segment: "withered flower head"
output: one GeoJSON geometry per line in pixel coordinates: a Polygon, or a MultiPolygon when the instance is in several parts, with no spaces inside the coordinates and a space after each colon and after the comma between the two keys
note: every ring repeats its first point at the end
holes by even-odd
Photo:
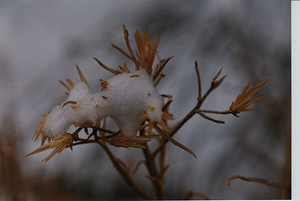
{"type": "Polygon", "coordinates": [[[154,107],[152,107],[149,105],[146,113],[145,113],[138,118],[139,121],[143,121],[147,119],[148,119],[149,123],[148,130],[147,128],[147,132],[150,136],[152,130],[156,124],[159,124],[164,131],[169,132],[169,127],[165,124],[164,120],[174,120],[173,115],[164,111],[158,110],[154,107]]]}
{"type": "Polygon", "coordinates": [[[28,156],[39,153],[46,150],[51,148],[55,148],[49,156],[42,160],[42,162],[44,161],[46,162],[52,158],[56,153],[60,153],[62,150],[68,146],[70,146],[73,140],[73,138],[71,134],[67,134],[66,132],[66,134],[59,136],[53,138],[53,141],[43,145],[39,147],[35,150],[26,155],[27,156],[28,156]]]}
{"type": "Polygon", "coordinates": [[[151,74],[152,69],[152,65],[155,57],[159,42],[159,36],[155,38],[153,43],[151,43],[150,36],[148,29],[147,28],[143,35],[137,30],[135,34],[135,38],[138,50],[138,52],[136,53],[140,67],[144,69],[148,74],[151,74]]]}
{"type": "Polygon", "coordinates": [[[258,97],[253,99],[249,98],[256,93],[267,81],[266,79],[265,81],[257,83],[250,89],[249,88],[250,86],[251,83],[248,84],[241,93],[242,94],[239,94],[234,102],[233,101],[231,105],[229,108],[229,112],[238,117],[240,116],[236,115],[241,112],[248,111],[252,111],[255,109],[251,108],[246,108],[253,103],[258,101],[264,97],[258,97]],[[248,92],[248,88],[249,90],[248,92]]]}

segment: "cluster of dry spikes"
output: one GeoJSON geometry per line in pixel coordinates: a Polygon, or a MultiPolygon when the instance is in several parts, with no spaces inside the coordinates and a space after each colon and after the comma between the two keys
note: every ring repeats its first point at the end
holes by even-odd
{"type": "MultiPolygon", "coordinates": [[[[111,160],[114,166],[132,189],[143,198],[148,199],[165,199],[166,195],[164,183],[166,172],[169,166],[167,163],[166,152],[166,143],[169,141],[175,145],[187,151],[196,157],[196,155],[188,148],[172,138],[183,125],[192,117],[196,114],[198,114],[207,119],[217,123],[226,123],[223,121],[215,119],[207,115],[207,113],[226,114],[232,114],[238,117],[239,112],[252,111],[253,109],[247,107],[264,97],[251,98],[268,80],[256,84],[250,89],[250,82],[233,102],[226,111],[200,110],[201,106],[211,92],[217,88],[223,81],[226,75],[218,79],[222,69],[221,69],[212,80],[209,89],[202,95],[200,74],[197,62],[195,60],[195,69],[198,82],[198,94],[197,103],[186,116],[173,127],[169,128],[166,121],[174,119],[172,114],[168,113],[168,107],[172,101],[170,95],[162,94],[166,101],[163,105],[161,119],[157,120],[152,120],[147,112],[155,109],[150,107],[137,119],[141,122],[138,129],[139,135],[125,135],[120,131],[113,131],[106,128],[105,118],[87,126],[83,123],[76,123],[77,130],[73,134],[67,133],[52,138],[43,135],[42,129],[49,113],[45,114],[34,134],[34,140],[37,140],[42,133],[42,145],[32,152],[26,155],[27,156],[41,152],[54,147],[53,152],[43,161],[47,161],[53,157],[56,153],[59,153],[67,147],[71,148],[80,144],[97,143],[103,148],[111,160]],[[121,147],[134,147],[142,150],[145,159],[137,163],[135,168],[133,169],[134,162],[127,165],[113,154],[109,147],[111,145],[121,147]],[[136,173],[141,164],[144,164],[148,170],[147,178],[152,182],[154,190],[154,198],[140,187],[132,178],[132,174],[136,173]],[[159,143],[155,150],[150,150],[147,144],[147,142],[154,138],[158,139],[159,143]],[[79,131],[84,130],[87,135],[86,137],[79,137],[79,131]],[[48,138],[48,143],[44,143],[48,138]],[[88,129],[92,129],[91,133],[88,129]]],[[[135,71],[145,70],[153,79],[154,88],[165,75],[161,72],[172,57],[165,59],[160,59],[157,52],[159,37],[155,38],[154,42],[150,42],[150,36],[147,29],[142,35],[138,30],[135,34],[135,39],[138,51],[135,55],[129,43],[129,37],[128,30],[124,27],[124,37],[129,52],[125,51],[113,44],[111,45],[118,50],[134,62],[135,67],[135,71]],[[153,69],[154,58],[157,58],[158,62],[153,69]]],[[[96,58],[94,58],[100,65],[100,66],[116,75],[130,72],[125,63],[123,67],[119,66],[120,70],[116,70],[109,67],[96,58]]],[[[204,193],[190,191],[184,196],[184,200],[196,195],[209,199],[204,193]]],[[[70,92],[74,88],[74,84],[71,80],[67,80],[68,84],[61,82],[66,89],[70,92]]],[[[89,87],[87,82],[79,68],[77,68],[81,80],[89,87]]],[[[100,79],[102,90],[106,89],[109,84],[105,81],[100,79]]],[[[236,178],[249,179],[241,176],[234,176],[229,181],[236,178]]],[[[62,107],[68,104],[74,104],[77,102],[67,101],[62,107]]],[[[265,182],[260,180],[261,184],[265,182]]],[[[132,75],[133,77],[140,75],[132,75]]]]}

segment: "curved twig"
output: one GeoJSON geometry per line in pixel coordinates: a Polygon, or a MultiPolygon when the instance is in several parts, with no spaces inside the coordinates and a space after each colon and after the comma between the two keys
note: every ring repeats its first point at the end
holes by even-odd
{"type": "Polygon", "coordinates": [[[154,127],[159,134],[160,134],[165,138],[171,142],[175,145],[185,150],[191,154],[196,158],[197,158],[193,151],[192,151],[187,147],[177,141],[167,134],[161,129],[156,125],[154,127]]]}
{"type": "Polygon", "coordinates": [[[190,198],[195,195],[202,197],[207,200],[211,200],[210,199],[206,194],[199,192],[195,192],[192,190],[190,190],[183,198],[183,200],[191,199],[190,198]]]}
{"type": "Polygon", "coordinates": [[[144,162],[146,161],[142,160],[138,162],[133,172],[132,173],[132,174],[136,174],[136,172],[137,172],[139,168],[142,163],[146,163],[144,162]]]}
{"type": "Polygon", "coordinates": [[[228,181],[228,186],[230,185],[231,181],[238,178],[238,179],[242,179],[242,180],[254,182],[263,184],[274,187],[279,188],[290,188],[291,186],[286,184],[278,183],[280,182],[275,182],[260,178],[254,177],[245,177],[240,175],[237,175],[230,177],[228,181]]]}
{"type": "MultiPolygon", "coordinates": [[[[210,93],[220,85],[223,80],[224,80],[225,76],[223,76],[220,80],[216,80],[220,74],[222,70],[222,67],[213,79],[210,87],[202,97],[198,96],[197,100],[198,100],[196,105],[180,122],[174,127],[172,129],[168,134],[171,138],[190,118],[191,118],[197,113],[196,111],[200,108],[207,97],[210,93]]],[[[195,61],[195,66],[198,82],[198,95],[202,94],[201,93],[201,84],[200,75],[198,67],[197,61],[195,61]]],[[[164,139],[156,149],[155,151],[154,149],[153,156],[154,156],[159,153],[162,148],[163,148],[168,141],[167,139],[164,139]]]]}
{"type": "Polygon", "coordinates": [[[197,111],[197,113],[199,113],[203,118],[207,119],[216,123],[219,123],[224,124],[225,122],[221,120],[218,120],[208,116],[201,112],[197,111]]]}

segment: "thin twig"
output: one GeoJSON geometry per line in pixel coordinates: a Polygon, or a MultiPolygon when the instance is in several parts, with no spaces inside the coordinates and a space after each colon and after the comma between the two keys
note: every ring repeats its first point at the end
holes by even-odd
{"type": "Polygon", "coordinates": [[[100,66],[109,71],[116,75],[121,74],[119,73],[123,73],[121,71],[113,69],[107,66],[99,60],[97,58],[93,57],[98,63],[100,66]]]}
{"type": "Polygon", "coordinates": [[[103,141],[99,140],[97,140],[98,144],[102,146],[102,147],[105,151],[109,157],[113,164],[117,170],[121,175],[127,183],[131,189],[135,191],[138,194],[145,199],[153,199],[152,197],[141,188],[140,187],[133,179],[127,170],[122,167],[122,165],[121,165],[113,154],[103,141]]]}
{"type": "Polygon", "coordinates": [[[80,140],[76,142],[71,145],[74,146],[82,144],[94,143],[98,142],[95,140],[80,140]]]}
{"type": "Polygon", "coordinates": [[[190,198],[195,195],[202,197],[207,200],[211,200],[210,199],[206,194],[199,192],[195,192],[192,190],[190,190],[183,198],[183,200],[191,199],[190,198]]]}
{"type": "Polygon", "coordinates": [[[159,75],[163,69],[170,60],[171,59],[175,56],[171,56],[173,57],[170,57],[163,62],[161,66],[158,66],[160,67],[156,70],[158,71],[155,71],[153,76],[153,80],[157,80],[156,79],[159,75]]]}
{"type": "Polygon", "coordinates": [[[201,82],[200,71],[199,70],[197,61],[195,61],[195,67],[198,83],[198,99],[201,99],[201,87],[202,89],[201,82]]]}
{"type": "Polygon", "coordinates": [[[224,111],[220,111],[208,110],[196,110],[197,113],[207,113],[222,114],[229,114],[232,113],[228,110],[224,111]]]}
{"type": "Polygon", "coordinates": [[[159,134],[160,134],[165,138],[171,142],[175,145],[185,150],[191,154],[196,158],[197,158],[195,154],[187,147],[177,141],[171,137],[167,134],[161,129],[156,125],[154,127],[157,132],[159,132],[159,134]]]}
{"type": "Polygon", "coordinates": [[[132,174],[136,174],[136,172],[137,172],[139,168],[142,163],[146,163],[144,162],[146,161],[142,160],[138,162],[133,172],[132,173],[132,174]]]}
{"type": "Polygon", "coordinates": [[[115,132],[111,135],[106,136],[103,138],[110,138],[114,137],[122,132],[121,131],[120,129],[119,131],[115,132]]]}
{"type": "Polygon", "coordinates": [[[153,75],[155,75],[158,69],[161,65],[161,63],[162,63],[166,60],[164,59],[161,60],[160,55],[159,57],[158,53],[156,53],[158,62],[157,63],[153,69],[153,75]]]}
{"type": "Polygon", "coordinates": [[[157,85],[164,76],[165,78],[165,74],[161,73],[160,73],[157,79],[153,82],[153,86],[156,87],[157,85]]]}
{"type": "Polygon", "coordinates": [[[254,177],[245,177],[240,175],[237,175],[230,177],[228,181],[228,186],[230,185],[231,181],[238,178],[243,180],[248,181],[264,184],[270,186],[278,188],[290,188],[291,186],[286,184],[278,183],[280,182],[275,182],[260,178],[254,177]]]}
{"type": "Polygon", "coordinates": [[[135,60],[131,57],[133,56],[131,56],[119,47],[115,45],[112,43],[111,44],[112,46],[118,50],[123,54],[130,59],[134,61],[135,60]]]}
{"type": "Polygon", "coordinates": [[[132,58],[131,58],[135,64],[136,65],[136,69],[135,69],[136,71],[139,70],[139,65],[138,61],[135,56],[132,50],[129,40],[129,33],[124,24],[123,23],[124,37],[125,41],[128,49],[130,53],[132,58]]]}
{"type": "MultiPolygon", "coordinates": [[[[150,177],[148,178],[156,178],[153,180],[151,180],[155,195],[155,198],[158,199],[165,199],[166,194],[165,193],[165,189],[163,181],[163,178],[159,176],[159,173],[157,169],[155,158],[151,153],[147,144],[147,143],[144,144],[145,148],[146,149],[142,149],[145,159],[145,164],[148,170],[150,177]]],[[[140,131],[140,136],[146,135],[145,134],[145,130],[143,129],[141,130],[140,131]]]]}
{"type": "Polygon", "coordinates": [[[169,105],[173,102],[172,100],[168,100],[166,104],[164,105],[162,109],[163,111],[167,109],[169,105]]]}
{"type": "Polygon", "coordinates": [[[94,129],[99,130],[101,132],[109,133],[114,135],[120,132],[120,130],[116,132],[114,131],[109,130],[104,128],[94,127],[94,129]]]}
{"type": "MultiPolygon", "coordinates": [[[[197,99],[198,100],[196,106],[171,130],[168,134],[171,138],[189,119],[195,115],[197,110],[201,107],[203,103],[209,94],[220,85],[220,83],[224,80],[225,76],[224,76],[219,80],[218,81],[216,80],[217,78],[220,74],[222,70],[222,68],[216,75],[213,79],[210,87],[206,92],[200,99],[199,95],[197,99]]],[[[153,153],[153,156],[155,156],[165,145],[168,141],[167,139],[164,139],[156,149],[153,153]]],[[[201,83],[202,82],[198,80],[198,86],[199,87],[201,87],[201,85],[199,85],[199,83],[201,83]]],[[[200,78],[200,73],[199,76],[197,75],[197,79],[201,79],[200,78]]],[[[196,61],[195,64],[196,66],[196,61]]],[[[196,73],[197,74],[197,70],[196,73]]],[[[199,92],[199,89],[198,90],[199,92]]]]}
{"type": "Polygon", "coordinates": [[[201,112],[196,112],[198,113],[203,117],[206,119],[207,119],[216,123],[220,123],[224,124],[225,122],[224,121],[215,119],[206,115],[201,112]]]}

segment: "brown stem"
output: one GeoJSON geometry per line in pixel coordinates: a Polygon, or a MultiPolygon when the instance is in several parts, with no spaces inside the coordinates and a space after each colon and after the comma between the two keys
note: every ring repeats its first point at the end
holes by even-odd
{"type": "Polygon", "coordinates": [[[284,184],[277,182],[270,181],[265,179],[254,177],[245,177],[240,175],[236,175],[231,177],[230,177],[228,181],[228,186],[229,186],[231,181],[238,178],[243,180],[248,181],[264,184],[270,186],[278,188],[290,188],[290,185],[284,184]]]}
{"type": "Polygon", "coordinates": [[[173,101],[172,100],[168,100],[168,101],[163,107],[162,109],[164,112],[173,101]]]}
{"type": "MultiPolygon", "coordinates": [[[[218,77],[222,70],[222,68],[213,79],[210,87],[202,97],[198,96],[197,101],[198,99],[196,106],[171,130],[168,134],[168,135],[172,137],[189,119],[195,115],[207,97],[212,91],[218,87],[225,77],[224,75],[220,80],[216,81],[217,77],[218,77]]],[[[198,95],[201,95],[201,84],[200,75],[198,67],[197,61],[195,61],[195,66],[198,82],[198,95]]],[[[165,145],[168,141],[167,139],[164,139],[161,143],[153,153],[153,156],[155,156],[165,145]]]]}
{"type": "Polygon", "coordinates": [[[120,130],[116,132],[114,131],[109,130],[104,128],[98,127],[94,127],[92,128],[101,131],[99,132],[109,133],[115,135],[115,134],[119,134],[120,130]]]}
{"type": "MultiPolygon", "coordinates": [[[[149,177],[152,183],[156,199],[165,199],[165,189],[164,185],[163,178],[159,173],[156,165],[155,158],[151,153],[147,144],[146,142],[144,145],[147,148],[143,149],[142,149],[145,159],[145,164],[148,170],[150,177],[149,177]]],[[[141,131],[140,129],[140,134],[142,137],[145,133],[145,130],[143,129],[141,131]]]]}
{"type": "Polygon", "coordinates": [[[164,61],[160,67],[155,71],[153,77],[153,81],[156,80],[156,79],[159,75],[163,69],[169,61],[169,60],[173,58],[175,56],[171,56],[173,57],[170,57],[164,61]]]}
{"type": "Polygon", "coordinates": [[[158,78],[153,82],[153,86],[156,87],[157,85],[164,76],[165,78],[165,74],[161,73],[160,73],[158,78]]]}
{"type": "Polygon", "coordinates": [[[114,166],[121,175],[126,182],[132,190],[145,199],[153,199],[152,197],[141,188],[139,186],[133,179],[131,176],[131,175],[127,169],[123,168],[121,163],[118,161],[121,159],[116,158],[110,150],[103,141],[99,140],[97,140],[97,143],[102,147],[109,157],[112,162],[114,166]]]}
{"type": "Polygon", "coordinates": [[[137,172],[139,168],[142,163],[146,163],[144,162],[146,161],[142,160],[138,162],[135,168],[132,173],[132,174],[136,174],[136,172],[137,172]]]}
{"type": "Polygon", "coordinates": [[[201,82],[200,71],[199,70],[197,61],[195,61],[195,67],[198,83],[198,99],[201,99],[201,89],[202,91],[201,82]]]}
{"type": "MultiPolygon", "coordinates": [[[[112,162],[114,166],[132,190],[143,198],[146,199],[153,199],[152,197],[141,188],[139,186],[133,179],[131,176],[130,171],[130,167],[127,167],[124,162],[120,159],[114,156],[114,155],[107,146],[105,141],[109,140],[107,138],[97,136],[97,132],[99,129],[99,132],[103,132],[108,131],[104,128],[93,128],[93,132],[95,139],[84,139],[76,137],[77,142],[73,143],[72,146],[83,144],[92,143],[98,143],[104,150],[105,151],[112,162]]],[[[78,133],[81,129],[77,129],[74,133],[78,133]]]]}
{"type": "Polygon", "coordinates": [[[123,73],[121,71],[113,69],[107,66],[99,60],[97,58],[93,57],[98,63],[100,66],[109,71],[116,75],[121,74],[119,73],[123,73]]]}
{"type": "Polygon", "coordinates": [[[190,198],[195,195],[202,197],[207,200],[211,200],[210,199],[206,194],[199,192],[195,192],[192,190],[190,190],[183,198],[183,200],[191,199],[190,198]]]}
{"type": "Polygon", "coordinates": [[[176,146],[177,146],[185,150],[191,154],[196,158],[197,158],[195,154],[188,148],[171,137],[167,134],[161,129],[156,125],[154,127],[158,133],[171,142],[176,146]]]}
{"type": "Polygon", "coordinates": [[[130,53],[132,58],[131,58],[135,64],[136,65],[136,69],[135,69],[136,71],[139,70],[139,65],[138,61],[135,56],[130,45],[129,38],[129,33],[124,24],[123,23],[124,37],[125,41],[128,49],[130,53]]]}
{"type": "Polygon", "coordinates": [[[196,110],[197,113],[207,113],[222,114],[229,114],[232,113],[228,110],[224,111],[220,111],[208,110],[196,110]]]}
{"type": "Polygon", "coordinates": [[[207,119],[216,123],[220,123],[224,124],[225,122],[221,120],[218,120],[208,116],[201,112],[196,112],[198,113],[203,117],[206,119],[207,119]]]}
{"type": "Polygon", "coordinates": [[[118,50],[123,54],[130,59],[134,61],[134,59],[127,53],[119,47],[115,45],[112,43],[111,44],[112,46],[118,50]]]}

